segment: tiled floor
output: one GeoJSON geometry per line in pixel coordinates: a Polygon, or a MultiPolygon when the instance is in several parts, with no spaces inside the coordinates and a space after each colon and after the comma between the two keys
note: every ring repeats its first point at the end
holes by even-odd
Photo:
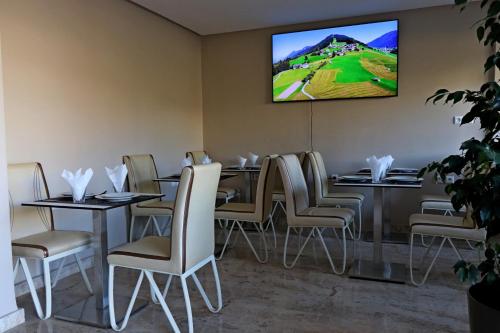
{"type": "MultiPolygon", "coordinates": [[[[223,289],[224,309],[218,314],[212,314],[206,308],[193,283],[190,285],[195,332],[416,332],[468,332],[468,321],[466,299],[466,286],[459,284],[451,271],[455,258],[450,249],[445,249],[427,284],[422,287],[350,279],[346,276],[337,276],[332,273],[319,244],[309,244],[307,252],[294,269],[288,270],[282,267],[283,236],[279,234],[278,249],[274,249],[269,264],[258,264],[241,236],[238,244],[218,263],[223,289]]],[[[42,322],[35,317],[30,295],[18,298],[19,306],[25,308],[28,322],[8,332],[13,333],[38,332],[42,333],[63,332],[101,332],[105,331],[51,319],[42,322]]],[[[170,327],[159,305],[150,305],[130,319],[126,332],[171,332],[170,327]]],[[[74,275],[60,282],[54,293],[55,311],[76,301],[87,293],[79,275],[74,275]]],[[[179,281],[174,279],[167,301],[183,332],[187,332],[185,309],[179,281]]],[[[124,270],[118,270],[116,293],[126,295],[130,294],[138,274],[124,270]]],[[[385,257],[398,262],[408,262],[408,247],[404,245],[384,245],[385,257]]],[[[210,296],[214,295],[214,291],[210,269],[203,269],[198,275],[210,296]]],[[[355,255],[370,258],[371,243],[358,242],[355,255]]],[[[149,297],[149,287],[144,283],[139,297],[149,297]]],[[[293,249],[289,252],[296,252],[296,243],[292,242],[293,249]]]]}

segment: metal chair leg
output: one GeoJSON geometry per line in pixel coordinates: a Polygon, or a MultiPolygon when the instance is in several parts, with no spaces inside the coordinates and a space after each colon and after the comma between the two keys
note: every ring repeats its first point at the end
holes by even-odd
{"type": "Polygon", "coordinates": [[[264,244],[264,259],[259,256],[252,243],[242,226],[240,221],[235,221],[238,226],[240,229],[240,231],[243,235],[259,263],[266,263],[269,259],[267,243],[264,229],[263,228],[262,224],[259,224],[256,228],[262,239],[264,244]]]}
{"type": "Polygon", "coordinates": [[[298,253],[293,261],[289,266],[287,263],[287,249],[290,230],[290,227],[287,227],[287,232],[285,240],[283,256],[283,263],[284,267],[290,269],[294,267],[298,259],[302,253],[304,249],[312,235],[314,231],[314,229],[311,230],[301,247],[299,243],[299,249],[298,253]]]}
{"type": "Polygon", "coordinates": [[[217,294],[217,302],[218,300],[217,308],[214,307],[210,301],[202,285],[194,272],[192,275],[191,275],[203,299],[209,310],[213,313],[217,313],[221,310],[223,305],[222,302],[222,296],[220,282],[216,265],[215,258],[212,257],[211,262],[212,269],[214,276],[217,294]]]}

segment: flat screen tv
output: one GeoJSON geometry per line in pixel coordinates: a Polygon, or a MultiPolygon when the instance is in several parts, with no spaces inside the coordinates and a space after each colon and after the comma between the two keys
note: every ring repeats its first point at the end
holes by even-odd
{"type": "Polygon", "coordinates": [[[398,20],[387,21],[295,32],[276,34],[272,36],[272,46],[273,102],[283,102],[372,97],[380,97],[397,96],[398,90],[398,20]]]}

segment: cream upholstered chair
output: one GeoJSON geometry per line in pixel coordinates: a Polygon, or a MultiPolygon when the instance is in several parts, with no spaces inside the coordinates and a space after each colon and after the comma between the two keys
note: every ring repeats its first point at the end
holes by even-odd
{"type": "Polygon", "coordinates": [[[313,236],[317,236],[323,246],[329,262],[334,273],[339,274],[343,274],[346,268],[347,258],[346,231],[352,236],[350,226],[353,222],[354,215],[354,211],[348,208],[320,207],[310,207],[307,187],[300,163],[296,155],[283,155],[278,158],[278,165],[282,178],[285,191],[287,215],[287,231],[285,241],[283,257],[283,263],[286,268],[293,268],[302,253],[309,240],[313,236]],[[312,228],[295,258],[291,264],[287,264],[287,249],[289,236],[291,228],[312,228]],[[343,252],[342,265],[340,269],[335,266],[324,240],[323,234],[326,229],[332,229],[338,241],[342,243],[341,247],[343,252]],[[342,230],[342,241],[338,236],[336,229],[342,230]]]}
{"type": "Polygon", "coordinates": [[[323,206],[330,207],[340,207],[347,206],[356,208],[357,222],[357,226],[353,223],[353,229],[354,239],[359,240],[361,236],[362,220],[362,206],[364,199],[364,195],[360,193],[348,193],[338,192],[334,193],[328,191],[328,178],[324,162],[320,153],[318,152],[311,152],[307,154],[311,164],[313,174],[316,204],[319,207],[323,206]]]}
{"type": "Polygon", "coordinates": [[[119,248],[108,255],[109,268],[109,295],[110,317],[113,330],[123,330],[127,324],[133,305],[145,274],[149,282],[154,300],[160,303],[174,331],[179,333],[179,329],[167,305],[165,299],[173,275],[180,277],[184,298],[186,304],[189,332],[193,332],[193,323],[190,299],[187,283],[187,278],[191,276],[200,292],[204,301],[211,312],[218,312],[222,307],[222,297],[219,278],[214,256],[214,229],[213,225],[216,196],[216,191],[220,175],[221,165],[216,163],[206,165],[190,166],[183,169],[177,193],[173,216],[171,237],[149,236],[119,248]],[[115,319],[113,288],[114,282],[114,270],[116,266],[139,270],[141,271],[123,322],[118,326],[115,319]],[[217,309],[212,305],[196,275],[196,271],[211,262],[216,285],[218,305],[217,309]],[[162,295],[153,277],[154,273],[165,274],[169,275],[166,286],[162,295]]]}
{"type": "MultiPolygon", "coordinates": [[[[286,200],[283,186],[281,176],[277,175],[275,182],[275,186],[272,195],[273,204],[272,215],[274,221],[278,209],[282,211],[286,216],[286,207],[285,209],[286,200]]],[[[306,174],[305,166],[306,158],[308,152],[301,152],[296,154],[302,167],[304,173],[306,174]]],[[[277,169],[276,173],[279,173],[279,169],[277,169]]]]}
{"type": "MultiPolygon", "coordinates": [[[[123,156],[123,161],[127,167],[128,173],[127,177],[129,190],[134,192],[145,193],[150,193],[161,194],[160,183],[153,180],[158,177],[156,166],[153,156],[149,154],[143,155],[129,155],[123,156]]],[[[130,211],[131,217],[129,235],[129,241],[133,242],[133,236],[135,220],[137,216],[148,217],[140,238],[144,237],[150,223],[153,221],[154,229],[158,235],[162,235],[162,232],[155,217],[162,216],[170,218],[172,215],[173,205],[173,201],[163,201],[160,199],[154,199],[142,203],[130,205],[130,211]]]]}
{"type": "MultiPolygon", "coordinates": [[[[451,201],[451,197],[448,195],[431,195],[427,194],[422,196],[420,203],[421,209],[422,214],[426,213],[426,211],[440,212],[446,216],[453,216],[454,209],[451,201]]],[[[421,239],[423,245],[427,247],[431,243],[426,243],[422,234],[421,239]]],[[[459,211],[464,214],[465,208],[463,208],[459,211]]],[[[467,242],[472,249],[474,247],[467,241],[467,242]]]]}
{"type": "Polygon", "coordinates": [[[263,224],[270,220],[271,226],[275,237],[275,232],[271,214],[272,202],[272,191],[274,184],[274,180],[276,172],[276,155],[264,157],[258,179],[256,194],[256,203],[226,203],[216,208],[215,214],[215,218],[219,220],[232,221],[223,249],[218,259],[222,258],[229,243],[233,228],[237,225],[250,247],[255,256],[260,263],[264,263],[268,261],[268,250],[266,236],[263,224]],[[262,239],[264,247],[264,258],[260,257],[243,227],[244,223],[249,223],[253,224],[262,239]]]}
{"type": "Polygon", "coordinates": [[[51,289],[56,286],[65,260],[69,256],[74,256],[84,282],[89,292],[93,293],[90,283],[78,255],[81,251],[91,248],[92,234],[87,232],[77,231],[63,231],[55,230],[52,212],[50,208],[22,206],[22,203],[49,198],[49,193],[42,167],[39,163],[24,163],[22,164],[9,164],[8,169],[8,174],[10,205],[10,212],[13,256],[18,258],[15,261],[14,276],[16,276],[20,264],[23,269],[38,317],[45,320],[51,316],[52,304],[52,294],[51,289]],[[42,262],[45,291],[45,313],[41,306],[33,280],[27,264],[27,259],[33,259],[42,262]],[[61,260],[53,282],[51,284],[50,263],[61,258],[61,260]]]}
{"type": "MultiPolygon", "coordinates": [[[[219,186],[217,192],[217,199],[224,200],[226,203],[235,198],[239,197],[239,190],[235,188],[227,187],[223,186],[219,186]]],[[[204,151],[191,151],[186,153],[186,157],[192,160],[194,165],[199,165],[203,164],[203,158],[209,155],[204,151]]]]}
{"type": "MultiPolygon", "coordinates": [[[[430,210],[441,211],[445,215],[453,216],[454,209],[451,201],[451,197],[447,195],[427,195],[422,196],[420,204],[421,206],[421,213],[424,214],[426,210],[430,210]]],[[[465,207],[460,211],[465,213],[465,207]]]]}
{"type": "Polygon", "coordinates": [[[460,260],[464,259],[453,242],[453,240],[464,240],[468,242],[472,241],[480,243],[485,247],[486,235],[486,229],[478,229],[470,216],[462,217],[437,215],[433,214],[414,214],[410,216],[409,222],[411,227],[410,246],[410,275],[412,283],[418,286],[424,284],[442,249],[445,242],[448,242],[460,260]],[[436,238],[442,239],[438,248],[423,276],[422,280],[418,281],[415,280],[413,270],[413,247],[415,235],[428,236],[432,237],[425,253],[421,261],[421,267],[423,267],[424,260],[426,259],[436,238]]]}

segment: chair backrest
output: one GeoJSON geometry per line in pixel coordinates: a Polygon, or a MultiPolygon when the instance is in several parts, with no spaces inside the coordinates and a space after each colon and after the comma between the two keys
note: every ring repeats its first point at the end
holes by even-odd
{"type": "Polygon", "coordinates": [[[153,193],[160,194],[160,186],[158,182],[152,180],[158,177],[157,171],[153,156],[150,154],[144,154],[142,155],[127,155],[123,156],[123,161],[128,170],[127,180],[128,182],[129,190],[133,192],[146,193],[153,193]]]}
{"type": "Polygon", "coordinates": [[[21,164],[8,164],[8,177],[11,232],[13,240],[46,231],[53,230],[54,226],[52,211],[50,208],[22,206],[21,203],[49,198],[49,193],[46,181],[42,167],[40,163],[23,163],[21,164]]]}
{"type": "Polygon", "coordinates": [[[211,163],[213,164],[189,166],[183,169],[177,191],[172,222],[171,247],[171,257],[174,262],[179,265],[179,271],[184,272],[214,253],[214,214],[217,190],[221,169],[221,163],[211,163]]]}
{"type": "Polygon", "coordinates": [[[265,157],[262,162],[261,169],[259,175],[256,192],[255,212],[259,222],[265,222],[270,215],[272,208],[272,194],[275,182],[276,170],[276,161],[277,155],[271,155],[265,157]]]}
{"type": "Polygon", "coordinates": [[[292,154],[287,155],[283,155],[278,158],[278,165],[282,179],[285,192],[286,201],[287,219],[290,222],[297,214],[297,213],[309,207],[309,199],[307,186],[300,162],[296,155],[292,154]]]}
{"type": "MultiPolygon", "coordinates": [[[[296,154],[302,167],[302,169],[305,175],[307,174],[307,161],[306,157],[308,152],[298,152],[296,154]]],[[[275,192],[280,192],[284,190],[282,180],[280,175],[279,174],[279,168],[276,168],[276,173],[274,189],[275,192]]]]}
{"type": "Polygon", "coordinates": [[[192,159],[194,165],[198,165],[203,164],[202,162],[203,158],[207,155],[205,151],[191,151],[186,153],[186,158],[191,158],[191,161],[192,159]]]}
{"type": "Polygon", "coordinates": [[[315,192],[314,192],[316,200],[319,200],[323,198],[328,195],[328,177],[324,163],[323,159],[320,153],[315,151],[308,153],[308,157],[310,161],[311,166],[313,175],[314,185],[315,192]]]}
{"type": "MultiPolygon", "coordinates": [[[[123,156],[123,162],[126,166],[128,171],[127,180],[129,191],[141,193],[153,193],[160,194],[161,190],[159,182],[152,180],[158,177],[157,171],[153,156],[150,154],[144,154],[140,155],[127,155],[123,156]]],[[[139,214],[141,209],[137,207],[137,204],[133,204],[129,206],[132,214],[139,214]]],[[[152,199],[147,203],[160,201],[160,199],[152,199]]]]}

